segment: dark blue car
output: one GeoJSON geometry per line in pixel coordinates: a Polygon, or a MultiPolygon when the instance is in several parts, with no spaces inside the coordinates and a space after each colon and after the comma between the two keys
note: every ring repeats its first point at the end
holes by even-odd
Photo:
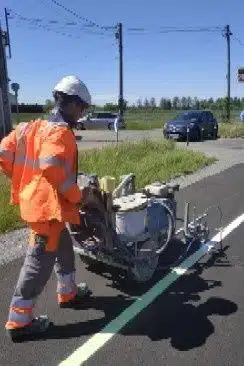
{"type": "Polygon", "coordinates": [[[167,122],[164,126],[163,134],[165,138],[171,138],[179,140],[187,140],[187,129],[188,131],[188,140],[196,140],[198,141],[205,138],[210,137],[213,139],[216,139],[218,135],[218,123],[212,112],[204,110],[204,111],[194,110],[181,113],[174,119],[167,122]]]}

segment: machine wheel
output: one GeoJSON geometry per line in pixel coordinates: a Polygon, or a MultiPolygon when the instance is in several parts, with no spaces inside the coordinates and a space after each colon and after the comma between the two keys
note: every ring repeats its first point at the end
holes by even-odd
{"type": "Polygon", "coordinates": [[[157,249],[161,248],[162,251],[161,251],[160,255],[162,255],[165,251],[169,244],[174,234],[175,230],[175,220],[173,214],[169,208],[165,206],[165,208],[167,212],[168,223],[168,227],[164,230],[158,234],[158,240],[159,246],[157,249]]]}
{"type": "Polygon", "coordinates": [[[129,275],[130,279],[138,283],[148,282],[153,276],[157,269],[160,257],[164,254],[174,234],[176,225],[173,211],[171,209],[168,205],[163,205],[166,211],[166,214],[168,218],[168,224],[166,229],[157,234],[153,237],[147,241],[142,244],[138,253],[137,261],[132,269],[130,270],[129,275]],[[161,248],[160,254],[155,253],[161,248]]]}
{"type": "Polygon", "coordinates": [[[141,245],[138,251],[138,254],[136,262],[134,265],[134,267],[130,269],[128,275],[129,275],[129,279],[138,283],[143,283],[148,281],[151,280],[157,268],[159,259],[159,255],[155,253],[158,248],[158,244],[153,238],[148,240],[142,244],[141,245]]]}

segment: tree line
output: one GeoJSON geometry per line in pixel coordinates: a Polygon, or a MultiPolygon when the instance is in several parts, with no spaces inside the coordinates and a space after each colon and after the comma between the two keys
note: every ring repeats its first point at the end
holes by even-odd
{"type": "MultiPolygon", "coordinates": [[[[162,97],[157,104],[156,98],[152,97],[151,98],[139,99],[134,103],[128,103],[128,101],[124,100],[124,110],[133,110],[146,109],[151,110],[156,109],[160,109],[168,111],[173,110],[203,109],[206,109],[222,111],[224,117],[227,105],[227,98],[218,98],[200,99],[196,97],[179,97],[178,96],[171,98],[166,98],[162,97]]],[[[232,110],[237,110],[239,111],[244,110],[244,98],[235,97],[230,99],[230,106],[232,110]]],[[[91,108],[91,110],[97,109],[101,110],[114,112],[118,112],[119,108],[117,103],[106,103],[105,105],[101,106],[96,105],[91,108]]],[[[50,111],[54,104],[52,100],[46,100],[45,104],[43,107],[44,112],[50,111]]]]}
{"type": "MultiPolygon", "coordinates": [[[[177,97],[177,96],[171,99],[162,97],[158,103],[156,102],[156,98],[152,97],[151,98],[139,99],[134,103],[130,105],[128,102],[125,102],[125,109],[152,109],[159,108],[165,110],[177,110],[198,109],[225,110],[227,103],[227,98],[218,98],[200,99],[196,97],[177,97]]],[[[230,103],[231,109],[241,110],[244,109],[244,98],[235,97],[230,99],[230,103]]],[[[118,104],[108,103],[104,105],[104,109],[113,111],[118,110],[118,104]]]]}
{"type": "MultiPolygon", "coordinates": [[[[35,104],[28,104],[20,103],[18,107],[19,113],[43,113],[45,109],[43,105],[35,104]]],[[[17,106],[15,105],[11,105],[11,112],[13,113],[17,113],[17,106]]]]}

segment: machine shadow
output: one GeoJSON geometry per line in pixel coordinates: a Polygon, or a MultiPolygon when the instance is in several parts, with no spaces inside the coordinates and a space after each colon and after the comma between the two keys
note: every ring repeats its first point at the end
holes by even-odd
{"type": "MultiPolygon", "coordinates": [[[[137,315],[136,319],[130,321],[119,333],[125,336],[146,336],[152,341],[159,341],[165,339],[169,339],[173,348],[184,351],[199,347],[204,344],[209,336],[214,333],[215,328],[209,317],[212,315],[227,316],[236,312],[238,308],[236,304],[230,300],[218,297],[209,297],[205,302],[193,304],[201,300],[200,292],[201,293],[223,285],[221,281],[211,280],[206,280],[200,276],[205,268],[215,265],[214,264],[219,259],[216,257],[213,264],[212,258],[203,264],[199,264],[188,273],[180,278],[152,303],[147,308],[137,315]]],[[[136,300],[132,299],[130,295],[123,294],[117,296],[91,297],[81,306],[76,308],[75,310],[95,309],[104,312],[104,318],[100,319],[91,320],[74,324],[58,325],[53,325],[45,335],[36,337],[29,338],[22,341],[78,338],[84,336],[90,336],[96,333],[103,332],[105,326],[118,316],[136,300]]],[[[143,293],[152,287],[148,284],[143,286],[143,293]]],[[[113,325],[105,330],[108,332],[113,332],[113,325]]],[[[222,250],[227,250],[227,247],[222,250]]]]}
{"type": "MultiPolygon", "coordinates": [[[[94,274],[101,276],[107,280],[107,286],[114,288],[127,295],[134,296],[140,296],[150,289],[153,286],[169,272],[171,267],[178,265],[178,258],[182,256],[181,262],[185,258],[184,256],[185,246],[181,240],[177,239],[173,239],[171,243],[159,260],[159,265],[157,271],[151,280],[145,283],[137,283],[133,282],[128,278],[126,277],[125,273],[110,266],[92,261],[87,263],[86,269],[94,274]]],[[[222,247],[214,248],[207,260],[201,263],[200,261],[194,265],[195,272],[196,270],[199,276],[206,267],[229,267],[231,266],[226,253],[229,247],[229,246],[222,247]]],[[[199,244],[195,243],[186,255],[189,256],[199,249],[199,244]]]]}

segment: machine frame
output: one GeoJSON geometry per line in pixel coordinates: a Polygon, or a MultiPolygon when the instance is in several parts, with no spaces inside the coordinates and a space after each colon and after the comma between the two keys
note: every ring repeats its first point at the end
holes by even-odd
{"type": "MultiPolygon", "coordinates": [[[[195,207],[191,221],[189,216],[190,210],[190,202],[185,202],[184,223],[182,227],[176,230],[177,216],[177,203],[175,199],[175,192],[179,191],[180,187],[178,184],[164,183],[165,190],[163,196],[148,191],[146,187],[138,192],[142,193],[149,202],[156,202],[160,203],[165,211],[168,220],[168,224],[165,230],[152,233],[146,231],[131,240],[127,240],[121,239],[116,231],[116,213],[119,208],[114,205],[116,198],[127,196],[133,196],[136,192],[135,175],[132,173],[121,177],[121,182],[112,193],[107,192],[101,197],[104,207],[104,212],[102,216],[97,212],[80,209],[81,221],[84,223],[82,227],[67,225],[74,242],[74,249],[85,263],[96,262],[100,262],[106,265],[114,267],[125,272],[129,279],[139,283],[143,283],[152,279],[159,266],[159,259],[167,253],[166,249],[171,245],[173,245],[174,239],[180,239],[184,245],[184,250],[178,258],[176,258],[176,262],[180,262],[188,254],[191,249],[193,244],[204,245],[209,239],[209,228],[207,222],[207,211],[197,217],[195,207]],[[89,235],[85,235],[86,227],[93,231],[92,240],[90,240],[89,235]]],[[[99,181],[97,175],[87,176],[80,172],[79,176],[82,181],[80,186],[90,185],[95,186],[99,192],[99,181]]]]}

